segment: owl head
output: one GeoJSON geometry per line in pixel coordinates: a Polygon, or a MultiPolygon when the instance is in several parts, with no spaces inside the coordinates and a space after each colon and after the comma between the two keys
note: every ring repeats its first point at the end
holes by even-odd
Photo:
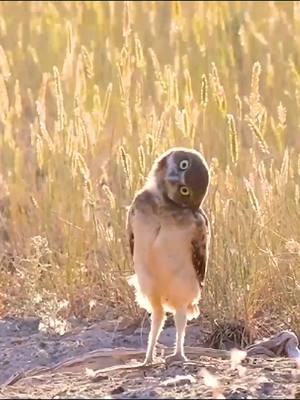
{"type": "Polygon", "coordinates": [[[162,193],[165,199],[181,207],[189,208],[196,211],[202,203],[206,195],[210,179],[208,166],[202,155],[197,150],[182,148],[172,148],[159,157],[154,164],[151,174],[152,178],[154,178],[159,189],[162,193]]]}

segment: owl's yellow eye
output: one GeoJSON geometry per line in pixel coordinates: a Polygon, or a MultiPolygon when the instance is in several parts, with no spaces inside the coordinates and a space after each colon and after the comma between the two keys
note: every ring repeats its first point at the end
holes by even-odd
{"type": "Polygon", "coordinates": [[[184,196],[188,196],[190,193],[190,192],[189,188],[185,186],[181,186],[180,189],[180,194],[184,196]]]}
{"type": "Polygon", "coordinates": [[[181,161],[180,160],[179,166],[181,170],[186,170],[189,166],[189,161],[185,159],[181,161]]]}

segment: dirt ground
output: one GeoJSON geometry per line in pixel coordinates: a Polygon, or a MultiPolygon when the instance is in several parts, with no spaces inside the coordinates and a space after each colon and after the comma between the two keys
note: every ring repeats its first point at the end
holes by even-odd
{"type": "Polygon", "coordinates": [[[230,399],[263,398],[300,398],[300,371],[295,360],[277,357],[268,359],[247,357],[235,366],[229,351],[209,349],[203,350],[205,335],[199,323],[189,324],[186,337],[187,353],[190,361],[184,364],[166,365],[163,361],[163,352],[171,352],[175,337],[175,326],[166,326],[160,337],[158,355],[160,363],[151,367],[121,369],[115,366],[132,365],[143,360],[149,327],[142,328],[134,326],[122,327],[118,321],[101,321],[88,326],[79,326],[62,335],[39,332],[39,319],[23,319],[7,318],[0,321],[0,398],[136,398],[226,398],[230,399]]]}

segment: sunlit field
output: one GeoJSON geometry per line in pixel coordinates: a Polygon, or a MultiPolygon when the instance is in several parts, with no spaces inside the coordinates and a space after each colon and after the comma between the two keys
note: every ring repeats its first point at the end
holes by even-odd
{"type": "Polygon", "coordinates": [[[135,304],[133,292],[126,279],[134,271],[125,229],[126,212],[135,192],[141,188],[155,158],[170,147],[183,146],[197,149],[204,154],[211,170],[211,183],[204,207],[211,221],[212,235],[208,274],[201,307],[202,314],[212,321],[242,321],[250,327],[267,326],[270,316],[278,323],[299,333],[300,260],[300,4],[296,2],[111,2],[0,2],[0,239],[0,315],[39,315],[46,325],[66,330],[68,318],[101,318],[109,312],[117,316],[142,317],[145,313],[135,304]]]}

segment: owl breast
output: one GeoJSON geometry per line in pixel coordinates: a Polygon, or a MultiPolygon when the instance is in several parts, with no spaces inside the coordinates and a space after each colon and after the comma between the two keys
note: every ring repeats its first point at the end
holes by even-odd
{"type": "Polygon", "coordinates": [[[155,282],[155,289],[161,293],[161,300],[166,309],[171,311],[177,308],[181,305],[188,305],[198,302],[200,295],[200,289],[196,277],[195,271],[193,267],[191,253],[191,243],[193,231],[193,225],[185,225],[181,226],[177,224],[167,223],[161,225],[159,232],[154,242],[150,253],[149,266],[152,278],[155,282]]]}

